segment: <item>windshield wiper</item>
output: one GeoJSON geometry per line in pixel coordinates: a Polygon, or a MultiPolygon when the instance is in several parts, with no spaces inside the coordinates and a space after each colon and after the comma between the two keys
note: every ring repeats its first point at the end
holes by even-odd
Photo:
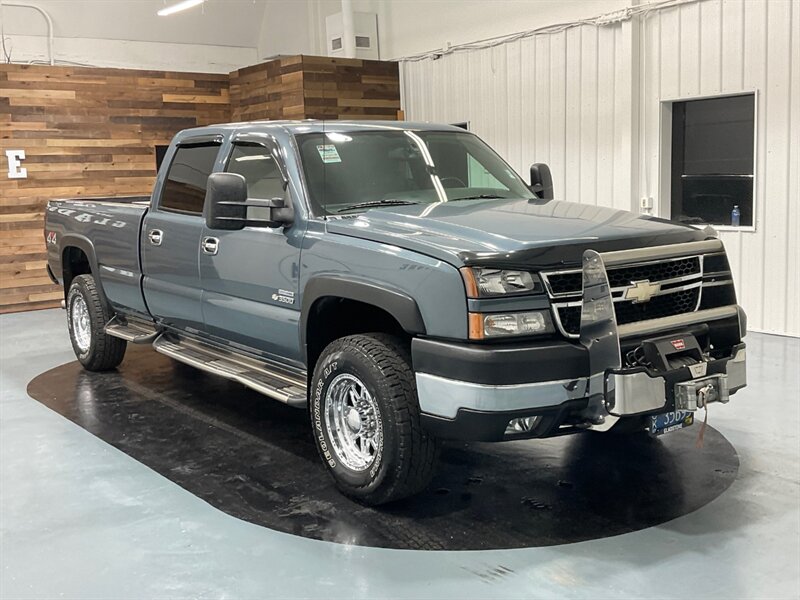
{"type": "Polygon", "coordinates": [[[451,201],[465,200],[478,199],[506,199],[509,197],[495,194],[479,194],[475,195],[455,198],[448,200],[451,201]]]}
{"type": "Polygon", "coordinates": [[[383,199],[381,200],[377,200],[353,204],[340,209],[335,212],[338,213],[361,208],[367,208],[385,206],[391,206],[410,205],[419,204],[419,202],[409,200],[393,199],[383,199]]]}

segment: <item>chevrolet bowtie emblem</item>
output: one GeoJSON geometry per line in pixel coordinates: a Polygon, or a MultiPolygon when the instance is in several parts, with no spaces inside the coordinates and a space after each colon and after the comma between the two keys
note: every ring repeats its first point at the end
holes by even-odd
{"type": "Polygon", "coordinates": [[[640,280],[638,281],[631,281],[632,285],[625,289],[623,296],[624,300],[630,300],[634,303],[642,303],[649,302],[661,290],[661,283],[652,283],[648,280],[640,280]]]}

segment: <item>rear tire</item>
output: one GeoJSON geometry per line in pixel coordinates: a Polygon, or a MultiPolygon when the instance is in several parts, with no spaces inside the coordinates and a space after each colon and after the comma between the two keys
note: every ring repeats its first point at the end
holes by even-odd
{"type": "Polygon", "coordinates": [[[348,336],[332,342],[323,352],[315,368],[310,393],[310,409],[313,432],[320,455],[337,486],[346,495],[366,505],[380,505],[413,495],[424,489],[432,478],[438,454],[438,443],[421,426],[415,379],[407,346],[397,337],[377,333],[348,336]]]}
{"type": "Polygon", "coordinates": [[[127,345],[126,341],[106,334],[105,327],[112,316],[100,297],[92,275],[78,275],[73,280],[67,296],[66,305],[70,338],[75,355],[84,368],[90,371],[104,371],[113,369],[121,363],[124,357],[127,345]]]}

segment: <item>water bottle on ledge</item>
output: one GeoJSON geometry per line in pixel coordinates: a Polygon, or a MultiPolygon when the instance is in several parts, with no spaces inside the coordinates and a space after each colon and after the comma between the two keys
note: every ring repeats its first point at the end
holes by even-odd
{"type": "Polygon", "coordinates": [[[731,225],[735,227],[740,227],[741,212],[738,205],[735,205],[731,213],[731,225]]]}

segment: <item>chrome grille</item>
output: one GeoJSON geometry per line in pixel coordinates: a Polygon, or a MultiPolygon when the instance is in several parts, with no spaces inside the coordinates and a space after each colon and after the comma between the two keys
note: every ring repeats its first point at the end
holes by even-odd
{"type": "MultiPolygon", "coordinates": [[[[608,268],[609,283],[612,289],[631,285],[633,281],[646,280],[657,282],[694,276],[698,278],[702,277],[702,268],[700,256],[694,256],[664,261],[644,263],[634,265],[608,268]]],[[[580,270],[570,270],[547,273],[543,274],[548,291],[552,297],[562,297],[580,295],[582,288],[582,274],[580,270]]]]}
{"type": "MultiPolygon", "coordinates": [[[[653,319],[657,319],[695,311],[700,307],[703,281],[703,256],[689,256],[612,266],[607,268],[607,272],[618,325],[653,319]],[[653,289],[652,296],[645,300],[638,299],[631,291],[637,282],[649,282],[653,289]]],[[[579,337],[581,314],[582,274],[580,269],[541,273],[549,295],[553,302],[555,321],[562,334],[569,337],[579,337]]]]}
{"type": "MultiPolygon", "coordinates": [[[[700,293],[700,286],[672,294],[658,296],[646,303],[619,302],[614,305],[618,326],[634,322],[667,317],[694,311],[699,303],[700,293]]],[[[580,329],[581,309],[580,303],[559,306],[557,309],[563,332],[574,337],[578,337],[580,329]]]]}
{"type": "Polygon", "coordinates": [[[545,275],[547,284],[548,291],[552,297],[565,296],[571,296],[581,292],[582,286],[582,271],[571,271],[569,272],[559,272],[545,275]]]}
{"type": "Polygon", "coordinates": [[[652,282],[656,282],[674,279],[692,275],[700,277],[702,273],[700,256],[691,257],[655,263],[651,263],[608,269],[609,284],[613,288],[631,285],[632,282],[646,279],[652,282]]]}

